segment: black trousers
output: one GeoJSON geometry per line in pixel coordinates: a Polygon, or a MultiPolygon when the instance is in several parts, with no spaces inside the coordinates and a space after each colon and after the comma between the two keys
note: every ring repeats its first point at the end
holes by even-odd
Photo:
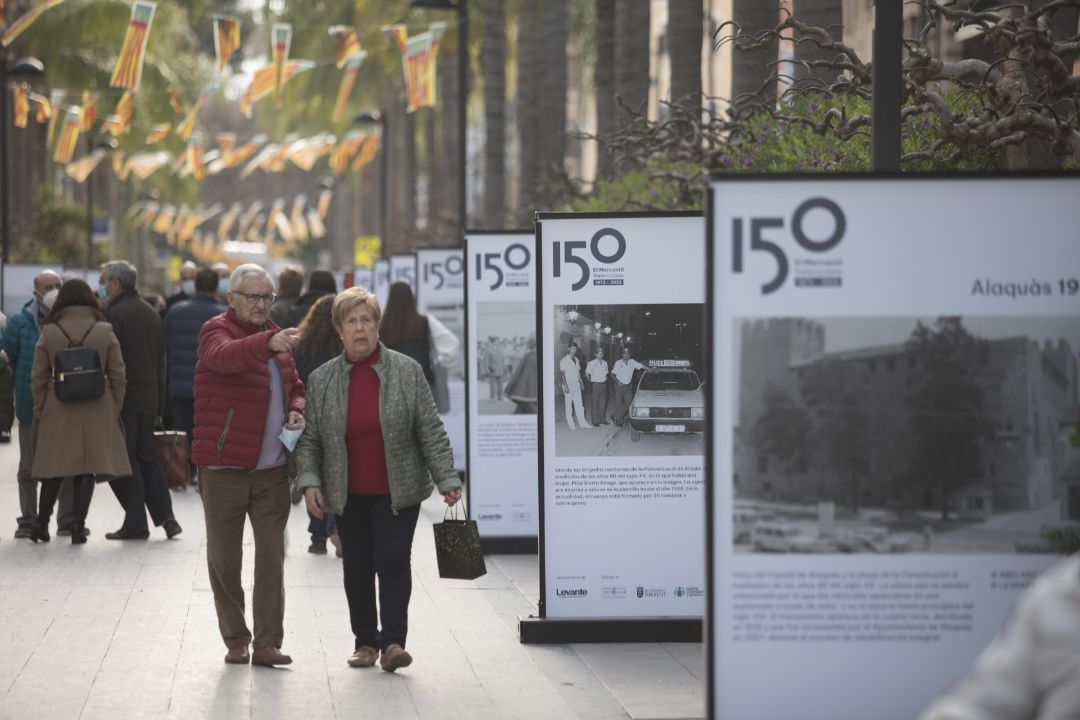
{"type": "Polygon", "coordinates": [[[395,515],[391,510],[390,495],[349,494],[342,516],[337,516],[337,527],[342,546],[344,584],[356,649],[367,646],[383,650],[393,643],[405,647],[408,622],[408,606],[411,595],[411,547],[420,509],[419,505],[402,509],[395,515]],[[376,603],[375,576],[378,576],[378,607],[376,603]]]}
{"type": "MultiPolygon", "coordinates": [[[[72,523],[80,525],[84,524],[94,491],[94,477],[90,475],[77,475],[70,479],[73,491],[72,510],[72,523]]],[[[63,478],[43,479],[39,500],[40,504],[37,517],[47,526],[57,498],[60,493],[63,478]]]]}
{"type": "Polygon", "coordinates": [[[139,532],[148,530],[145,508],[149,511],[155,526],[159,526],[166,520],[173,518],[173,509],[165,475],[156,455],[153,436],[156,418],[152,415],[124,412],[121,416],[125,427],[127,452],[133,475],[129,477],[110,481],[110,486],[125,512],[125,519],[121,530],[139,532]]]}

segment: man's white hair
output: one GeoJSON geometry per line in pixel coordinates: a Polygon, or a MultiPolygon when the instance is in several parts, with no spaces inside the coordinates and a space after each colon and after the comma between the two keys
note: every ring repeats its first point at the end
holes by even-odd
{"type": "Polygon", "coordinates": [[[266,280],[273,286],[273,280],[268,271],[261,266],[253,263],[247,263],[239,266],[233,271],[230,277],[228,287],[230,291],[236,292],[245,279],[249,277],[258,277],[266,280]]]}

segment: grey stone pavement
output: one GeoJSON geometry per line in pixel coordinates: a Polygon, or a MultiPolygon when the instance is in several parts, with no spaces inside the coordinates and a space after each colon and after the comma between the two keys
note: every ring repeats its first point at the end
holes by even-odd
{"type": "MultiPolygon", "coordinates": [[[[521,645],[517,636],[517,617],[535,613],[539,592],[536,556],[488,556],[488,575],[475,581],[442,580],[437,576],[431,525],[442,517],[440,498],[425,503],[414,541],[409,648],[416,662],[396,674],[346,667],[352,645],[338,559],[307,553],[306,516],[301,505],[294,507],[287,532],[285,650],[295,663],[280,669],[225,665],[207,576],[201,500],[195,491],[173,492],[174,511],[185,532],[170,542],[158,528],[147,542],[106,541],[103,533],[121,526],[122,512],[108,486],[98,484],[87,524],[93,531],[86,546],[71,546],[68,537],[37,545],[13,538],[18,510],[16,475],[18,443],[0,445],[0,720],[51,718],[337,718],[703,718],[706,685],[702,644],[609,644],[521,645]]],[[[250,599],[252,546],[249,531],[245,547],[245,585],[250,599]]]]}

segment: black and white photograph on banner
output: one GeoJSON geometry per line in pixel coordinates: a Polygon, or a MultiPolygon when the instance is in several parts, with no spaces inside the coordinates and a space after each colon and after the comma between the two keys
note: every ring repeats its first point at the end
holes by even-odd
{"type": "Polygon", "coordinates": [[[703,343],[704,308],[703,304],[654,304],[646,305],[576,305],[554,306],[555,368],[554,387],[555,455],[559,457],[696,456],[704,455],[705,407],[705,351],[703,343]]]}
{"type": "Polygon", "coordinates": [[[735,552],[804,553],[1060,553],[1053,534],[1080,527],[1080,447],[1070,440],[1078,433],[1078,352],[1080,348],[1080,315],[1073,317],[823,317],[778,317],[735,320],[733,358],[736,371],[733,534],[735,552]]]}
{"type": "Polygon", "coordinates": [[[535,331],[535,301],[492,301],[476,303],[477,325],[475,355],[478,382],[477,397],[479,415],[536,415],[538,404],[537,361],[535,331]]]}

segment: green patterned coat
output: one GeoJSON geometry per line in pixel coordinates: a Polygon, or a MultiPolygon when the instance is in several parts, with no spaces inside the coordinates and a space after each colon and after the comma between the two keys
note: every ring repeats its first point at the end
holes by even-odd
{"type": "MultiPolygon", "coordinates": [[[[431,495],[434,480],[441,494],[462,486],[454,466],[451,445],[420,365],[405,355],[388,349],[380,341],[378,361],[372,366],[379,378],[379,408],[393,511],[418,504],[431,495]]],[[[296,449],[299,488],[318,486],[322,491],[325,510],[337,514],[343,513],[348,491],[348,456],[345,439],[351,365],[341,355],[319,367],[309,377],[306,388],[305,428],[296,449]]]]}

